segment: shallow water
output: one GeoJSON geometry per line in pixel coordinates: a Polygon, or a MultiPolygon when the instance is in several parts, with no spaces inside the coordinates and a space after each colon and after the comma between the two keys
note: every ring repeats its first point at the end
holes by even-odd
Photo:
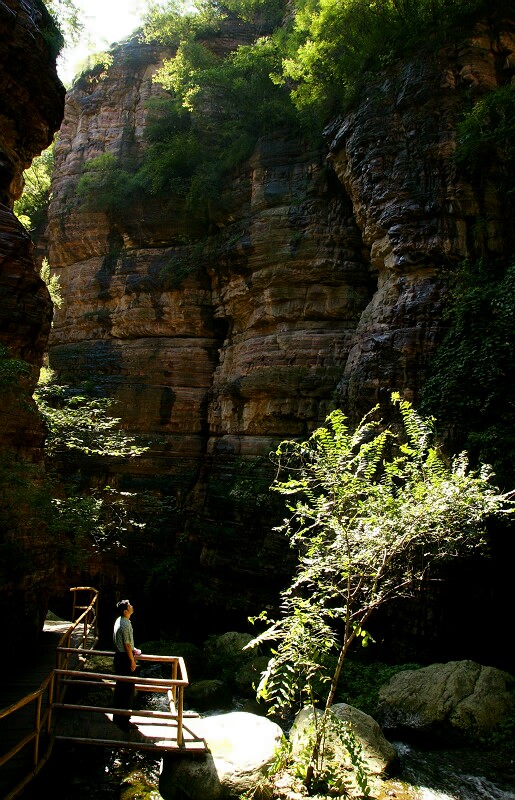
{"type": "Polygon", "coordinates": [[[394,742],[401,761],[401,779],[413,788],[413,794],[408,795],[415,800],[515,800],[515,762],[506,763],[496,758],[494,754],[470,749],[440,750],[428,750],[412,746],[402,742],[394,742]]]}

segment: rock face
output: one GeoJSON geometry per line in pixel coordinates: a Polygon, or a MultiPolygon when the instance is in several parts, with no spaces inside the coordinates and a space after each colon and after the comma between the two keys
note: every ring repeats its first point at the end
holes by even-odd
{"type": "Polygon", "coordinates": [[[492,178],[479,190],[471,186],[457,170],[453,158],[456,145],[456,125],[465,108],[464,99],[467,94],[477,98],[510,80],[514,65],[515,36],[511,27],[497,37],[487,26],[479,25],[473,36],[459,46],[441,50],[435,59],[419,59],[402,64],[389,76],[367,88],[366,96],[352,113],[328,128],[329,160],[351,198],[356,219],[370,254],[370,267],[377,275],[377,290],[360,318],[340,386],[341,398],[359,417],[395,387],[416,404],[434,347],[442,333],[442,286],[437,276],[442,267],[451,267],[466,257],[509,252],[512,230],[507,210],[492,178]],[[483,208],[489,223],[481,232],[475,222],[483,208]]]}
{"type": "Polygon", "coordinates": [[[164,757],[159,783],[159,792],[165,800],[228,800],[241,797],[244,792],[255,789],[271,764],[282,740],[282,730],[278,725],[265,718],[244,712],[232,712],[227,714],[208,717],[191,723],[196,733],[205,739],[208,750],[207,756],[194,759],[178,758],[173,755],[164,757]]]}
{"type": "Polygon", "coordinates": [[[507,717],[515,707],[515,681],[510,674],[493,667],[483,666],[471,660],[432,665],[416,670],[408,670],[397,673],[380,689],[378,717],[384,727],[451,742],[471,740],[490,731],[507,717]]]}
{"type": "Polygon", "coordinates": [[[55,57],[50,50],[51,42],[58,34],[43,4],[29,1],[6,0],[0,4],[0,296],[0,450],[2,465],[0,472],[0,546],[2,567],[0,571],[0,612],[5,622],[5,638],[14,648],[19,642],[28,646],[40,631],[53,578],[53,558],[48,542],[45,523],[35,511],[37,503],[37,485],[43,479],[36,466],[42,463],[44,432],[32,396],[47,345],[52,315],[51,301],[45,285],[36,270],[31,239],[12,212],[13,201],[20,196],[23,185],[22,172],[41,151],[49,146],[62,118],[65,92],[55,72],[55,57]],[[31,509],[31,490],[35,504],[31,509]]]}
{"type": "Polygon", "coordinates": [[[337,403],[354,419],[395,390],[417,403],[428,363],[442,332],[443,287],[438,270],[481,251],[494,253],[509,240],[508,224],[493,184],[479,194],[457,174],[453,160],[457,123],[466,99],[508,80],[515,40],[508,28],[499,37],[483,26],[460,46],[441,50],[435,58],[407,62],[371,87],[353,111],[326,129],[328,149],[315,148],[294,133],[283,131],[262,141],[224,192],[224,206],[213,210],[208,222],[187,211],[179,198],[163,197],[121,213],[87,212],[75,191],[86,162],[106,152],[130,170],[143,152],[149,99],[161,95],[151,76],[168,52],[132,41],[120,47],[109,70],[98,69],[80,79],[69,94],[56,153],[56,175],[49,215],[50,262],[60,281],[65,302],[56,314],[50,345],[50,364],[66,382],[87,381],[118,400],[124,427],[151,440],[144,457],[124,464],[98,465],[88,479],[95,484],[103,480],[122,490],[146,490],[170,498],[176,511],[166,541],[188,577],[182,602],[202,609],[203,624],[223,611],[225,623],[237,622],[276,597],[290,568],[285,545],[270,528],[283,511],[273,507],[265,492],[272,476],[267,454],[281,439],[308,435],[337,403]],[[490,221],[482,237],[472,230],[479,208],[490,221]]]}
{"type": "Polygon", "coordinates": [[[324,156],[297,137],[279,135],[263,143],[228,192],[227,216],[211,234],[177,203],[132,208],[130,215],[87,214],[75,192],[85,162],[105,151],[121,160],[129,137],[134,154],[142,147],[147,100],[161,91],[150,79],[164,54],[134,43],[124,45],[106,76],[81,78],[68,96],[65,117],[56,149],[56,180],[49,215],[50,262],[60,280],[65,303],[56,311],[50,346],[50,364],[67,381],[88,380],[119,401],[118,411],[128,429],[150,437],[150,451],[110,477],[111,484],[126,490],[143,487],[168,493],[185,516],[193,567],[201,574],[203,603],[237,613],[255,610],[256,593],[264,598],[280,581],[284,558],[277,558],[278,543],[269,534],[270,511],[257,503],[271,480],[270,467],[265,463],[261,490],[258,463],[282,437],[304,435],[324,419],[348,356],[352,336],[372,293],[366,255],[347,195],[324,165],[324,156]],[[194,267],[176,286],[163,279],[163,268],[173,273],[188,255],[194,267]],[[232,505],[225,498],[239,479],[243,490],[232,505]],[[245,464],[253,466],[250,489],[243,481],[245,464]],[[262,572],[269,572],[272,585],[263,586],[262,572]]]}
{"type": "MultiPolygon", "coordinates": [[[[335,718],[343,723],[345,727],[353,733],[361,747],[361,758],[369,776],[382,777],[393,773],[398,766],[398,756],[394,746],[385,738],[378,723],[367,714],[345,703],[331,705],[331,711],[335,718]]],[[[310,732],[312,737],[313,719],[313,707],[302,709],[297,715],[289,734],[293,756],[300,758],[304,749],[309,746],[310,732]]],[[[329,724],[325,743],[323,760],[335,760],[342,769],[352,773],[353,768],[348,751],[338,735],[337,730],[329,724]]],[[[317,709],[317,717],[323,713],[317,709]]]]}

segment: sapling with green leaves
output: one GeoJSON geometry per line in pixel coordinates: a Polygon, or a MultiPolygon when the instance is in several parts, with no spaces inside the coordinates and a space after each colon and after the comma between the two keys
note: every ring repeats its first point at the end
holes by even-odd
{"type": "Polygon", "coordinates": [[[394,392],[392,402],[401,414],[400,433],[384,426],[378,416],[378,406],[369,412],[353,432],[348,427],[345,415],[339,409],[328,416],[325,427],[318,428],[306,442],[285,441],[276,449],[277,473],[272,489],[288,498],[288,515],[279,528],[298,552],[298,568],[289,587],[281,593],[280,615],[273,621],[263,612],[258,618],[268,626],[249,646],[268,641],[276,643],[256,693],[270,704],[269,713],[285,711],[300,702],[315,706],[315,686],[324,688],[325,701],[323,714],[314,716],[317,728],[305,781],[309,789],[313,782],[327,723],[344,661],[352,645],[369,643],[367,624],[372,614],[390,600],[411,595],[436,568],[453,559],[488,552],[487,520],[495,515],[512,511],[511,499],[494,485],[490,466],[470,471],[465,451],[448,463],[441,453],[434,436],[434,418],[422,418],[407,401],[394,392]]]}

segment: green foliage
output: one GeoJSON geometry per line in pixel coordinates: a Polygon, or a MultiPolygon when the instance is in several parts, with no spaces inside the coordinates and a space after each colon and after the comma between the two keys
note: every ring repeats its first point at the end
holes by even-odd
{"type": "Polygon", "coordinates": [[[21,197],[14,204],[14,212],[28,230],[38,229],[45,222],[50,196],[50,188],[52,175],[54,167],[54,153],[55,139],[51,146],[38,156],[34,158],[30,167],[23,172],[24,182],[24,189],[21,197]]]}
{"type": "Polygon", "coordinates": [[[63,466],[63,456],[70,451],[87,456],[99,455],[110,458],[132,458],[140,455],[148,448],[137,443],[119,427],[120,420],[109,413],[114,401],[110,398],[96,396],[91,390],[59,385],[54,382],[54,373],[50,370],[43,370],[34,398],[47,427],[46,447],[45,451],[47,475],[45,489],[48,509],[47,524],[56,541],[56,549],[67,566],[73,569],[80,567],[93,552],[124,546],[129,532],[142,526],[142,522],[133,517],[131,505],[134,496],[127,492],[119,492],[108,486],[83,492],[74,485],[73,478],[63,466]]]}
{"type": "Polygon", "coordinates": [[[284,1],[270,0],[264,4],[248,0],[244,3],[199,3],[197,14],[183,14],[181,4],[172,4],[170,8],[154,7],[147,19],[144,38],[173,44],[178,48],[175,57],[166,61],[153,78],[169,92],[169,98],[151,100],[146,133],[148,145],[141,162],[130,175],[109,153],[87,162],[78,185],[78,193],[89,208],[115,214],[129,208],[142,192],[163,196],[184,197],[189,208],[202,216],[213,201],[219,204],[227,178],[237,165],[249,157],[259,137],[292,121],[295,115],[287,90],[273,82],[270,75],[280,70],[281,56],[279,41],[272,36],[258,38],[253,44],[242,46],[222,57],[209,48],[209,41],[224,16],[230,12],[244,19],[271,14],[275,20],[282,16],[284,1]]]}
{"type": "Polygon", "coordinates": [[[41,277],[46,283],[53,305],[57,307],[61,307],[63,300],[59,279],[57,275],[50,272],[50,266],[47,258],[43,258],[40,273],[41,277]]]}
{"type": "Polygon", "coordinates": [[[474,462],[485,461],[493,465],[498,479],[504,485],[512,484],[515,473],[513,454],[515,450],[514,418],[515,396],[515,261],[506,266],[501,260],[483,260],[475,262],[465,261],[454,276],[449,276],[450,286],[449,304],[446,314],[448,331],[433,360],[430,373],[423,391],[423,409],[427,412],[438,411],[459,444],[467,449],[474,462]]]}
{"type": "Polygon", "coordinates": [[[21,359],[11,357],[7,348],[0,344],[0,392],[15,389],[19,386],[21,378],[28,377],[31,373],[31,365],[21,359]]]}
{"type": "Polygon", "coordinates": [[[53,515],[49,530],[57,537],[64,562],[71,568],[79,568],[89,557],[92,552],[105,552],[113,548],[117,550],[126,546],[129,531],[140,524],[131,515],[130,503],[131,495],[127,492],[118,492],[108,485],[87,495],[78,495],[69,490],[68,496],[64,498],[52,497],[53,515]]]}
{"type": "Polygon", "coordinates": [[[475,104],[458,125],[456,158],[457,162],[473,179],[480,180],[482,175],[488,172],[494,162],[502,166],[496,174],[496,182],[499,188],[507,194],[515,192],[515,87],[509,84],[488,93],[475,104]]]}
{"type": "Polygon", "coordinates": [[[119,427],[120,419],[112,416],[109,412],[114,403],[113,398],[99,397],[72,387],[51,383],[39,385],[34,395],[39,410],[47,426],[46,453],[51,458],[67,450],[76,450],[86,454],[128,458],[138,456],[149,448],[137,445],[134,438],[128,435],[119,427]]]}
{"type": "Polygon", "coordinates": [[[484,0],[365,0],[306,0],[297,3],[298,10],[295,20],[295,29],[284,62],[284,78],[294,82],[293,97],[298,107],[315,106],[325,117],[350,100],[361,83],[364,74],[376,73],[399,56],[429,43],[432,38],[439,44],[452,27],[465,25],[471,14],[489,10],[484,0]]]}
{"type": "Polygon", "coordinates": [[[174,58],[166,60],[153,79],[168,91],[169,99],[152,102],[147,131],[148,145],[141,163],[129,174],[110,156],[101,156],[87,164],[78,191],[91,208],[115,214],[127,209],[145,192],[155,195],[186,198],[187,207],[202,217],[222,201],[224,188],[235,168],[249,157],[259,138],[283,127],[316,124],[318,134],[328,114],[338,111],[355,94],[365,76],[379,71],[409,49],[438,44],[454,29],[460,33],[479,12],[490,13],[503,6],[504,0],[495,0],[493,9],[483,0],[327,0],[298,0],[293,5],[280,0],[227,0],[223,3],[212,0],[197,0],[194,11],[182,2],[154,3],[146,18],[143,38],[177,48],[174,58]],[[255,36],[254,42],[220,56],[213,45],[227,16],[240,19],[255,36]],[[282,24],[283,18],[293,11],[292,22],[282,24]]]}
{"type": "MultiPolygon", "coordinates": [[[[366,74],[377,72],[402,54],[433,41],[436,46],[453,28],[461,33],[473,16],[502,8],[504,0],[495,0],[493,9],[482,0],[349,0],[300,0],[293,6],[295,23],[278,28],[287,8],[285,0],[229,0],[223,3],[199,0],[193,12],[182,2],[153,4],[145,20],[144,39],[177,47],[175,57],[166,61],[153,78],[170,93],[169,99],[153,101],[149,114],[147,136],[149,145],[140,164],[130,174],[107,153],[87,163],[77,191],[91,209],[116,214],[128,208],[147,190],[150,194],[185,197],[190,209],[203,212],[215,201],[219,204],[228,175],[250,155],[259,137],[285,126],[308,121],[308,108],[317,118],[318,129],[329,114],[339,110],[354,94],[366,74]],[[220,57],[210,45],[227,14],[254,26],[256,40],[220,57]],[[261,20],[266,36],[259,34],[261,20]]],[[[512,160],[513,111],[510,105],[513,91],[508,88],[495,93],[496,99],[482,101],[462,126],[462,156],[478,163],[494,141],[498,150],[512,160]],[[482,139],[475,136],[478,125],[484,135],[482,139]],[[494,132],[488,132],[488,123],[494,123],[494,132]]]]}
{"type": "Polygon", "coordinates": [[[285,0],[227,0],[223,3],[216,0],[196,0],[193,4],[182,0],[170,0],[169,2],[153,3],[145,18],[144,37],[147,42],[156,41],[169,46],[177,46],[182,42],[191,38],[208,39],[218,35],[220,27],[220,21],[229,16],[258,26],[258,35],[263,29],[268,30],[279,24],[286,10],[285,0]]]}
{"type": "MultiPolygon", "coordinates": [[[[491,482],[491,469],[484,465],[477,472],[469,471],[466,453],[461,453],[448,466],[434,440],[434,420],[421,418],[408,402],[395,393],[391,398],[402,419],[402,439],[375,418],[377,408],[367,414],[353,433],[349,431],[342,411],[334,411],[327,419],[327,427],[317,429],[307,442],[283,442],[277,450],[278,476],[271,488],[288,498],[289,515],[280,528],[298,553],[298,569],[292,583],[281,594],[281,617],[269,621],[265,611],[260,616],[268,628],[253,640],[253,645],[266,641],[277,642],[257,693],[270,704],[270,712],[280,712],[300,702],[314,705],[314,679],[328,685],[324,715],[331,706],[349,647],[369,641],[365,623],[376,610],[394,598],[411,594],[432,573],[452,559],[487,552],[486,519],[512,510],[512,504],[491,482]],[[331,672],[327,669],[336,653],[338,662],[331,672]]],[[[309,781],[313,778],[323,734],[319,735],[313,750],[309,781]]]]}
{"type": "MultiPolygon", "coordinates": [[[[366,798],[371,796],[371,789],[367,772],[363,761],[361,743],[354,733],[350,724],[340,719],[335,715],[329,714],[325,721],[323,736],[325,745],[319,759],[314,779],[311,783],[311,793],[320,798],[337,797],[357,797],[366,798]]],[[[289,778],[288,783],[294,791],[295,785],[290,779],[305,785],[310,768],[312,752],[321,726],[320,713],[311,711],[309,722],[302,727],[302,733],[297,742],[294,754],[291,740],[284,737],[267,772],[266,777],[262,779],[257,792],[253,788],[241,796],[243,800],[252,800],[254,796],[263,797],[275,796],[274,776],[288,774],[289,778]]],[[[295,794],[301,796],[303,787],[299,785],[295,794]]]]}
{"type": "Polygon", "coordinates": [[[83,24],[80,20],[80,12],[74,0],[43,0],[44,3],[58,28],[62,40],[58,49],[59,51],[63,45],[65,40],[71,43],[77,43],[80,39],[83,28],[83,24]]]}
{"type": "Polygon", "coordinates": [[[148,131],[152,142],[140,171],[140,177],[152,176],[150,183],[153,191],[167,188],[186,197],[192,208],[220,197],[226,178],[234,167],[249,157],[259,137],[293,119],[293,111],[286,92],[271,81],[270,74],[280,66],[280,53],[276,42],[272,37],[259,39],[254,45],[241,46],[223,59],[210,52],[205,45],[195,40],[182,41],[174,58],[166,62],[153,78],[172,94],[169,106],[169,130],[158,134],[159,126],[155,125],[148,131]]]}
{"type": "Polygon", "coordinates": [[[152,4],[145,18],[143,37],[146,42],[156,42],[170,46],[178,46],[183,39],[196,35],[206,24],[211,22],[213,15],[207,8],[208,4],[203,4],[205,8],[198,13],[192,13],[186,1],[175,0],[152,4]]]}
{"type": "MultiPolygon", "coordinates": [[[[390,665],[378,662],[365,663],[347,656],[343,667],[340,680],[336,694],[336,702],[344,702],[374,717],[377,712],[378,697],[379,689],[396,674],[401,671],[417,669],[422,665],[407,663],[400,665],[390,665]]],[[[332,668],[336,667],[336,660],[333,658],[332,668]]]]}
{"type": "Polygon", "coordinates": [[[134,199],[136,190],[131,175],[121,167],[115,156],[109,153],[104,153],[84,163],[83,173],[79,180],[77,187],[77,195],[83,199],[85,207],[92,211],[105,211],[112,214],[116,214],[128,207],[134,199]]]}
{"type": "Polygon", "coordinates": [[[109,69],[113,62],[113,56],[111,53],[104,51],[100,51],[88,54],[86,58],[77,66],[77,73],[80,77],[86,74],[96,73],[95,81],[97,82],[106,77],[109,69]]]}

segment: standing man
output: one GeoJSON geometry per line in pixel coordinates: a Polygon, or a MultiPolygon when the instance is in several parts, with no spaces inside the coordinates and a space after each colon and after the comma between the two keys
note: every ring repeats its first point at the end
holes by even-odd
{"type": "MultiPolygon", "coordinates": [[[[117,602],[117,608],[119,615],[114,624],[113,639],[115,652],[114,657],[114,671],[116,675],[132,675],[136,669],[135,655],[139,655],[141,651],[135,650],[132,624],[130,620],[134,610],[128,599],[117,602]]],[[[134,686],[131,682],[116,681],[113,700],[113,707],[127,709],[132,708],[134,693],[134,686]]],[[[131,725],[129,716],[113,715],[113,721],[123,730],[129,730],[131,725]]]]}

